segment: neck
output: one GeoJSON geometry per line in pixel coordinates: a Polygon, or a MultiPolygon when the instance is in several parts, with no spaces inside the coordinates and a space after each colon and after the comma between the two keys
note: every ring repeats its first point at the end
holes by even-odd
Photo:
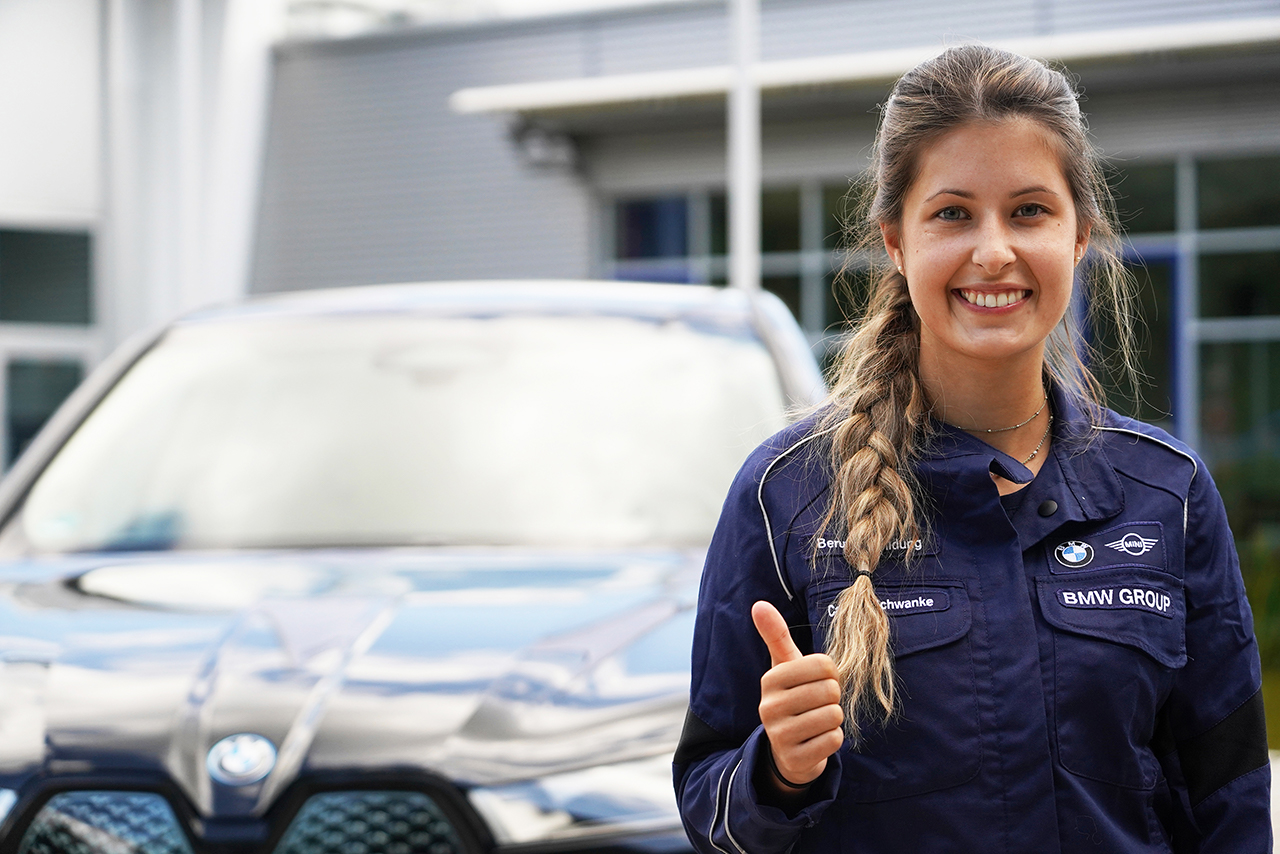
{"type": "Polygon", "coordinates": [[[1039,443],[1048,424],[1049,408],[1045,407],[1036,417],[1030,417],[1045,404],[1042,352],[1028,353],[1025,357],[996,360],[961,360],[950,354],[948,358],[933,358],[922,348],[920,366],[921,381],[935,418],[963,429],[1018,460],[1024,459],[1039,443]],[[1015,425],[1023,425],[1016,429],[1004,430],[1015,425]]]}

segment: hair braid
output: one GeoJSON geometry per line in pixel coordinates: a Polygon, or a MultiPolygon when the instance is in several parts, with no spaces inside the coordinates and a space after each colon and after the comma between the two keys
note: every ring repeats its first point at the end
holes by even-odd
{"type": "MultiPolygon", "coordinates": [[[[918,451],[927,422],[927,407],[917,378],[918,324],[902,277],[894,273],[879,290],[866,321],[849,342],[836,385],[836,404],[827,418],[834,423],[832,446],[835,494],[822,527],[835,526],[846,532],[844,555],[854,570],[870,573],[877,567],[882,552],[895,539],[913,540],[918,534],[910,463],[918,451]]],[[[895,688],[889,644],[889,624],[869,578],[861,575],[838,596],[827,647],[844,687],[847,730],[856,743],[860,733],[860,720],[872,715],[888,717],[894,709],[895,688]]]]}

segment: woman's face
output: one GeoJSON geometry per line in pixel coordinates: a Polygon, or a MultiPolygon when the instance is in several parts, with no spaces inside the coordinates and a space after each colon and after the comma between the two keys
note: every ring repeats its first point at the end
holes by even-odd
{"type": "Polygon", "coordinates": [[[920,152],[917,177],[906,195],[900,223],[882,227],[886,248],[907,279],[910,296],[921,321],[922,364],[962,366],[997,360],[1042,359],[1045,338],[1062,318],[1070,302],[1074,266],[1087,245],[1087,233],[1081,234],[1071,193],[1050,137],[1038,124],[1024,118],[965,125],[949,132],[920,152]]]}

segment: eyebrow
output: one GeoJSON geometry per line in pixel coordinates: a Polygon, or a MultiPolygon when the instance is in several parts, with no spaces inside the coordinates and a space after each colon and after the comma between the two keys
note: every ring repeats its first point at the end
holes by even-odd
{"type": "MultiPolygon", "coordinates": [[[[1057,197],[1057,193],[1042,185],[1034,185],[1016,191],[1010,194],[1009,198],[1016,198],[1027,195],[1038,193],[1043,193],[1057,197]]],[[[965,190],[949,188],[944,188],[927,197],[925,201],[930,201],[939,196],[944,195],[952,195],[967,199],[971,199],[975,198],[975,194],[965,190]]]]}

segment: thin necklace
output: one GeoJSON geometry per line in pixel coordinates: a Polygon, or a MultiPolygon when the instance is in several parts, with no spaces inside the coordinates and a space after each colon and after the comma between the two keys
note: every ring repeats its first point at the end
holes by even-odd
{"type": "Polygon", "coordinates": [[[1046,427],[1038,445],[1022,463],[1025,466],[1031,462],[1037,455],[1044,445],[1050,431],[1054,419],[1052,413],[1050,413],[1046,427]]]}
{"type": "Polygon", "coordinates": [[[987,434],[1005,432],[1015,430],[1027,425],[1041,414],[1047,404],[1047,393],[1046,391],[1041,407],[1037,409],[1034,414],[1024,421],[1010,427],[983,429],[972,431],[975,432],[983,432],[987,434]]]}

